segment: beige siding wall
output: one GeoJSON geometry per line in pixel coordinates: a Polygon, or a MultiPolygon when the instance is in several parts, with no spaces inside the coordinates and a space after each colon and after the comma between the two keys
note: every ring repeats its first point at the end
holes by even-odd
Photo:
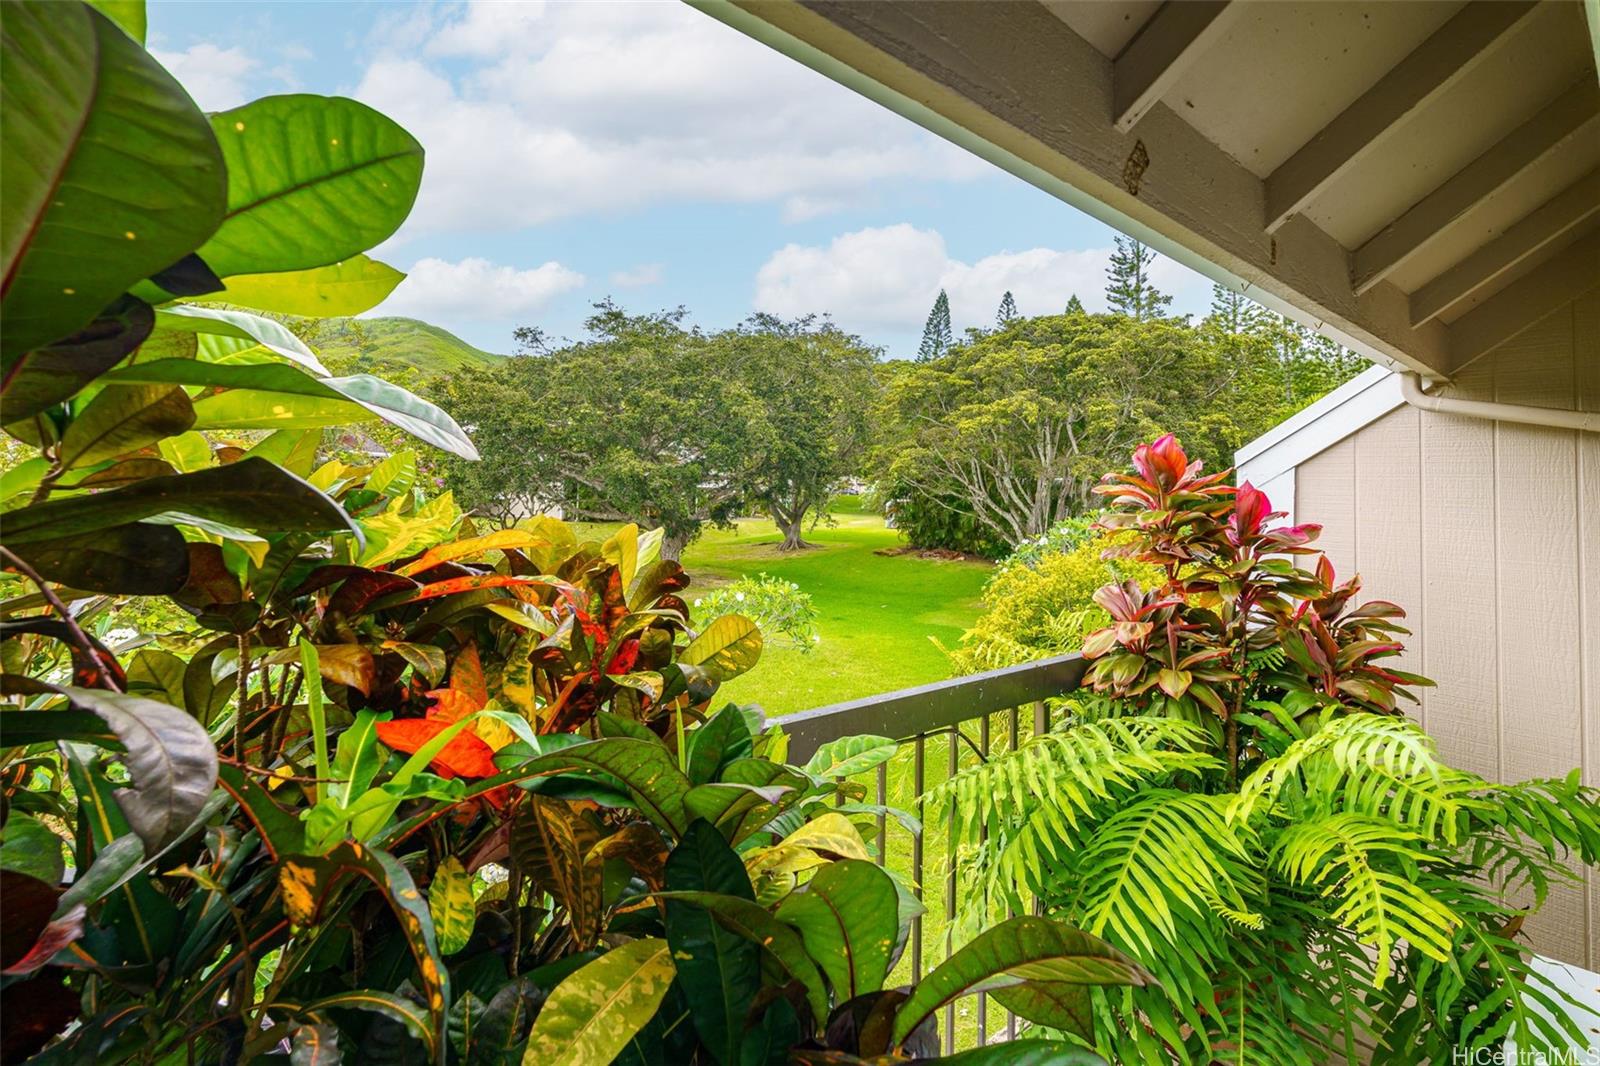
{"type": "MultiPolygon", "coordinates": [[[[1296,520],[1325,523],[1324,545],[1341,573],[1360,572],[1366,595],[1400,602],[1414,631],[1404,665],[1437,680],[1438,688],[1424,693],[1420,717],[1452,763],[1499,780],[1560,775],[1581,765],[1586,783],[1600,785],[1600,435],[1430,414],[1403,405],[1297,467],[1296,520]]],[[[1468,367],[1452,388],[1455,396],[1541,406],[1600,410],[1600,290],[1592,290],[1468,367]]],[[[1600,876],[1591,875],[1585,887],[1558,887],[1531,929],[1541,953],[1600,970],[1600,876]]]]}

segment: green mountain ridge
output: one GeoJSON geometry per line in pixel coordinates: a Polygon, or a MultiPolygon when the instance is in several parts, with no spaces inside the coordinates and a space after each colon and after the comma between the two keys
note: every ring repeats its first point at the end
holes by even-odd
{"type": "Polygon", "coordinates": [[[306,340],[335,373],[367,372],[381,375],[408,368],[428,378],[494,366],[509,356],[485,351],[469,344],[442,327],[411,318],[393,316],[368,318],[329,318],[312,323],[307,319],[306,340]]]}

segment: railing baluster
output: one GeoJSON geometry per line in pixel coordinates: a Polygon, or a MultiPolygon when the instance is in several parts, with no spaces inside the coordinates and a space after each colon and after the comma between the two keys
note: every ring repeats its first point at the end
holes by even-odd
{"type": "MultiPolygon", "coordinates": [[[[887,815],[880,809],[876,817],[877,829],[878,864],[882,867],[887,865],[887,815]]],[[[880,763],[876,771],[876,803],[881,809],[887,805],[887,763],[880,763]]]]}
{"type": "MultiPolygon", "coordinates": [[[[1008,718],[1008,735],[1010,750],[1014,752],[1019,748],[1019,737],[1020,708],[1015,705],[1007,710],[1008,718]]],[[[1014,1040],[1017,1033],[1017,1016],[1007,1009],[1005,1032],[1007,1041],[1014,1040]]],[[[1008,902],[1007,909],[1007,917],[1014,917],[1016,912],[1008,902]]]]}
{"type": "MultiPolygon", "coordinates": [[[[987,1017],[988,1001],[986,992],[979,992],[977,998],[977,1042],[980,1047],[988,1044],[988,1030],[987,1017]]],[[[978,744],[980,755],[987,760],[991,745],[991,716],[986,714],[981,717],[978,744]]],[[[985,820],[979,825],[980,846],[987,841],[987,824],[985,820]]],[[[986,895],[982,902],[986,919],[989,911],[989,901],[986,895]]]]}
{"type": "MultiPolygon", "coordinates": [[[[954,802],[949,802],[946,820],[946,856],[947,870],[945,892],[945,918],[946,924],[944,958],[949,959],[953,949],[957,886],[956,841],[957,822],[954,802]]],[[[954,777],[958,771],[959,747],[959,727],[953,727],[947,738],[948,752],[946,781],[954,777]]],[[[944,1048],[955,1051],[955,1006],[953,1000],[944,1010],[944,1048]]]]}
{"type": "MultiPolygon", "coordinates": [[[[918,733],[914,739],[913,787],[917,819],[921,822],[925,812],[923,796],[925,784],[925,734],[918,733]]],[[[913,838],[912,859],[912,876],[916,897],[925,904],[925,895],[923,881],[924,835],[927,828],[923,824],[913,838]]],[[[923,974],[923,915],[913,919],[912,930],[912,983],[919,982],[923,974]]]]}

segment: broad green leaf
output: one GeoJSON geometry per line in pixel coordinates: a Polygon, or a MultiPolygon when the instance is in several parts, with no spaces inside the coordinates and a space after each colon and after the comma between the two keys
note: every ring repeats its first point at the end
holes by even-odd
{"type": "Polygon", "coordinates": [[[177,654],[154,647],[146,647],[136,652],[126,667],[129,694],[137,695],[145,694],[181,708],[184,704],[183,679],[186,663],[177,654]]]}
{"type": "Polygon", "coordinates": [[[568,976],[550,994],[539,1013],[522,1058],[523,1066],[586,1066],[611,1062],[628,1042],[653,1017],[675,976],[671,952],[664,939],[644,938],[616,948],[568,976]]]}
{"type": "Polygon", "coordinates": [[[167,385],[110,385],[97,393],[69,425],[62,439],[58,454],[61,465],[68,468],[89,465],[139,449],[166,438],[184,433],[195,423],[195,413],[187,395],[182,389],[167,385]]]}
{"type": "Polygon", "coordinates": [[[858,831],[845,815],[830,811],[811,820],[784,838],[782,843],[787,846],[808,848],[815,851],[847,859],[869,859],[870,855],[858,831]]]}
{"type": "Polygon", "coordinates": [[[248,312],[196,304],[170,304],[156,311],[157,326],[161,329],[204,335],[220,335],[262,346],[269,351],[307,368],[323,378],[330,373],[306,344],[279,322],[248,312]]]}
{"type": "Polygon", "coordinates": [[[338,504],[293,475],[261,459],[245,459],[225,467],[214,467],[182,475],[152,478],[129,486],[89,496],[53,499],[6,513],[6,536],[9,543],[31,543],[120,525],[170,511],[179,511],[259,531],[312,532],[354,529],[351,519],[338,504]]]}
{"type": "Polygon", "coordinates": [[[807,763],[804,770],[814,776],[833,779],[841,779],[872,770],[892,758],[898,750],[898,742],[888,737],[869,735],[861,735],[841,738],[822,745],[807,763]]]}
{"type": "Polygon", "coordinates": [[[979,935],[924,977],[896,1013],[891,1046],[898,1047],[923,1020],[952,1000],[973,991],[988,990],[1004,997],[1003,990],[1041,982],[1049,994],[1009,996],[1005,1001],[1011,1010],[1029,1010],[1028,1020],[1087,1036],[1089,986],[1140,986],[1154,981],[1139,965],[1103,941],[1064,924],[1044,918],[1025,916],[1006,920],[979,935]]]}
{"type": "Polygon", "coordinates": [[[87,0],[91,5],[114,22],[133,39],[141,44],[146,41],[147,20],[145,0],[87,0]]]}
{"type": "Polygon", "coordinates": [[[0,472],[0,503],[25,493],[33,493],[50,467],[49,461],[43,456],[35,456],[0,472]]]}
{"type": "Polygon", "coordinates": [[[713,782],[692,788],[684,795],[684,806],[691,817],[703,819],[718,827],[727,836],[732,836],[732,831],[751,810],[758,807],[774,808],[791,789],[783,786],[770,786],[764,787],[732,782],[713,782]]]}
{"type": "MultiPolygon", "coordinates": [[[[745,1019],[761,981],[758,943],[724,926],[706,909],[667,896],[664,909],[666,935],[681,982],[693,994],[689,996],[690,1015],[701,1038],[717,1063],[737,1062],[745,1019]]],[[[737,897],[754,905],[754,892],[742,861],[710,823],[700,818],[691,823],[665,864],[665,887],[668,892],[688,891],[737,897]]]]}
{"type": "Polygon", "coordinates": [[[191,431],[159,441],[158,448],[163,458],[179,473],[186,473],[213,466],[213,454],[209,443],[200,431],[191,431]]]}
{"type": "Polygon", "coordinates": [[[291,430],[276,430],[245,453],[245,457],[257,457],[266,459],[302,477],[308,477],[314,467],[317,451],[320,445],[321,434],[310,430],[291,430]]]}
{"type": "Polygon", "coordinates": [[[749,728],[738,706],[728,703],[688,736],[686,770],[692,782],[702,784],[716,780],[718,771],[723,765],[752,754],[752,739],[749,728]]]}
{"type": "Polygon", "coordinates": [[[234,275],[224,279],[225,291],[204,297],[202,302],[217,302],[262,311],[315,318],[355,316],[380,304],[405,277],[399,270],[363,255],[355,255],[345,260],[320,267],[296,271],[234,275]]]}
{"type": "Polygon", "coordinates": [[[827,1019],[829,1010],[827,989],[818,966],[807,953],[802,939],[792,927],[777,919],[765,908],[747,898],[731,894],[694,890],[659,893],[662,899],[702,908],[708,912],[725,928],[742,936],[766,950],[794,980],[799,981],[805,990],[807,1002],[819,1024],[827,1019]]]}
{"type": "Polygon", "coordinates": [[[259,428],[300,429],[362,421],[377,416],[438,447],[472,460],[479,455],[461,427],[444,410],[404,389],[369,375],[317,378],[284,363],[221,364],[179,359],[135,364],[107,376],[116,383],[158,383],[226,390],[196,401],[194,408],[197,429],[228,429],[259,428]]]}
{"type": "Polygon", "coordinates": [[[0,308],[6,326],[0,342],[0,367],[9,372],[21,354],[83,330],[132,285],[182,259],[217,229],[225,204],[225,171],[219,146],[204,116],[180,86],[143,48],[108,18],[85,5],[18,0],[7,4],[0,67],[0,125],[6,130],[6,149],[0,159],[0,256],[4,285],[0,308]]]}
{"type": "Polygon", "coordinates": [[[469,991],[458,997],[450,1012],[449,1025],[450,1040],[463,1066],[517,1066],[521,1061],[521,1050],[526,1041],[529,1020],[545,994],[534,981],[525,976],[500,987],[486,1005],[469,991]]]}
{"type": "Polygon", "coordinates": [[[211,124],[227,164],[227,210],[221,226],[199,253],[219,276],[297,271],[333,264],[370,249],[392,235],[408,215],[420,185],[424,151],[418,142],[396,123],[366,105],[345,98],[296,94],[267,97],[211,116],[211,124]]]}
{"type": "Polygon", "coordinates": [[[184,586],[191,562],[184,537],[174,528],[142,522],[133,522],[66,536],[49,537],[25,544],[8,545],[47,579],[78,590],[126,595],[172,595],[184,586]]]}
{"type": "Polygon", "coordinates": [[[380,495],[399,496],[410,491],[416,476],[416,454],[408,449],[393,453],[377,464],[367,476],[365,488],[380,495]]]}
{"type": "Polygon", "coordinates": [[[527,765],[530,771],[554,771],[564,769],[588,769],[601,771],[620,780],[643,813],[659,828],[675,837],[681,836],[688,824],[682,799],[691,783],[678,767],[672,754],[663,746],[629,738],[613,737],[572,746],[541,757],[527,765]]]}
{"type": "Polygon", "coordinates": [[[450,955],[464,948],[471,936],[476,917],[470,877],[459,860],[453,856],[448,858],[437,867],[428,890],[429,906],[441,955],[450,955]]]}
{"type": "Polygon", "coordinates": [[[699,666],[716,681],[728,681],[753,667],[760,658],[763,643],[759,628],[749,619],[739,615],[726,615],[716,619],[693,640],[678,657],[681,664],[699,666]]]}
{"type": "Polygon", "coordinates": [[[27,418],[70,397],[107,370],[119,363],[151,334],[155,314],[148,304],[127,295],[119,298],[85,328],[69,336],[24,354],[0,385],[0,399],[3,403],[6,422],[27,418]]]}
{"type": "Polygon", "coordinates": [[[114,731],[125,749],[120,758],[132,781],[131,787],[118,789],[114,797],[132,829],[138,834],[150,854],[158,852],[190,826],[211,797],[217,781],[217,752],[204,728],[186,713],[163,702],[111,692],[62,686],[57,689],[77,708],[95,713],[114,731]]]}
{"type": "Polygon", "coordinates": [[[898,929],[898,895],[890,875],[869,861],[843,860],[825,865],[802,890],[790,894],[779,907],[776,916],[799,930],[807,950],[828,977],[839,1002],[882,989],[898,929]]]}
{"type": "Polygon", "coordinates": [[[33,877],[50,885],[59,885],[64,875],[63,841],[41,822],[24,813],[12,810],[0,831],[0,869],[15,871],[33,877]]]}

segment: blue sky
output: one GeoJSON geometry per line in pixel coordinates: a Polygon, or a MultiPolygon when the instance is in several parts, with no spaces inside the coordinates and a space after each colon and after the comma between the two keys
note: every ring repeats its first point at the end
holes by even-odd
{"type": "MultiPolygon", "coordinates": [[[[149,45],[207,110],[226,108],[272,92],[314,92],[355,96],[403,123],[428,151],[421,195],[406,226],[374,254],[411,275],[375,314],[407,314],[434,322],[491,351],[511,351],[514,326],[535,324],[558,336],[578,336],[590,303],[608,295],[636,310],[685,305],[704,328],[728,326],[757,309],[781,314],[824,313],[898,358],[911,354],[937,290],[948,289],[956,327],[990,323],[1003,291],[1012,290],[1023,313],[1056,311],[1075,292],[1092,310],[1103,305],[1101,281],[1113,234],[1106,226],[676,1],[559,3],[208,2],[152,0],[149,45]]],[[[1175,263],[1161,261],[1154,275],[1179,312],[1204,313],[1210,283],[1175,263]]]]}

